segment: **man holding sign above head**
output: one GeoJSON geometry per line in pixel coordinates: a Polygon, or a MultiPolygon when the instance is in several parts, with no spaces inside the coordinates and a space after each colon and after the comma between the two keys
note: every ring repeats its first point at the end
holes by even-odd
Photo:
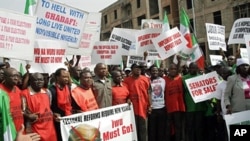
{"type": "Polygon", "coordinates": [[[151,108],[150,91],[150,85],[149,78],[145,77],[146,76],[141,75],[141,67],[137,64],[132,64],[131,69],[132,71],[130,76],[124,79],[124,83],[127,84],[129,92],[129,97],[133,105],[135,116],[136,126],[138,138],[138,141],[146,141],[147,135],[146,121],[148,112],[149,113],[151,113],[152,107],[151,108]]]}
{"type": "Polygon", "coordinates": [[[90,71],[82,71],[80,74],[80,85],[76,87],[72,90],[72,107],[74,112],[78,113],[98,109],[98,106],[94,96],[93,92],[91,88],[93,83],[92,75],[91,75],[90,71]]]}
{"type": "Polygon", "coordinates": [[[193,78],[200,75],[198,72],[199,72],[199,69],[196,63],[195,62],[191,62],[189,66],[188,74],[183,76],[184,90],[184,99],[186,106],[186,136],[185,134],[186,141],[200,141],[204,140],[203,133],[203,128],[204,130],[203,124],[205,116],[206,108],[206,103],[204,102],[195,103],[188,89],[187,85],[190,85],[186,83],[185,80],[193,78]]]}

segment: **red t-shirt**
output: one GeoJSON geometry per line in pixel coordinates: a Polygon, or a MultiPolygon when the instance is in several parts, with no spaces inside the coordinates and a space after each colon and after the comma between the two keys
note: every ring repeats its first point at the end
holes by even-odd
{"type": "Polygon", "coordinates": [[[135,115],[138,115],[146,119],[147,115],[147,111],[149,104],[149,97],[148,90],[150,86],[150,83],[149,78],[146,77],[141,75],[137,78],[130,76],[124,79],[124,83],[128,86],[129,93],[129,97],[133,105],[135,115]]]}
{"type": "Polygon", "coordinates": [[[184,96],[182,80],[180,75],[179,75],[174,78],[175,79],[170,78],[167,76],[164,77],[166,83],[165,96],[165,104],[167,108],[166,108],[168,113],[179,111],[183,111],[184,113],[185,109],[184,96]]]}
{"type": "Polygon", "coordinates": [[[126,86],[124,85],[120,85],[122,86],[112,86],[112,105],[115,105],[122,104],[126,103],[129,96],[129,92],[126,86]]]}
{"type": "Polygon", "coordinates": [[[21,129],[21,125],[24,124],[24,120],[22,110],[21,94],[21,90],[19,88],[15,86],[13,91],[8,89],[9,88],[7,88],[2,84],[0,84],[0,89],[4,90],[8,95],[10,100],[10,109],[11,115],[13,119],[13,121],[15,125],[15,127],[17,131],[21,129]]]}
{"type": "Polygon", "coordinates": [[[33,123],[32,124],[32,131],[38,133],[41,137],[41,141],[57,141],[57,138],[53,120],[53,114],[50,108],[50,102],[48,94],[47,94],[45,89],[42,89],[41,92],[35,93],[36,92],[32,92],[32,90],[28,88],[22,91],[22,95],[26,98],[28,109],[33,113],[39,113],[39,117],[37,121],[33,123]]]}
{"type": "Polygon", "coordinates": [[[77,87],[72,90],[72,96],[77,104],[81,109],[81,110],[85,112],[85,111],[89,111],[93,110],[98,109],[98,105],[95,98],[93,93],[92,90],[92,89],[85,90],[85,89],[78,87],[77,87]]]}

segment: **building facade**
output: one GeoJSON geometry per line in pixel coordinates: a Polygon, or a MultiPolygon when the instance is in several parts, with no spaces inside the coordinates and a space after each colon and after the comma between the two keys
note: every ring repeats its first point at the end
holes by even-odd
{"type": "MultiPolygon", "coordinates": [[[[105,9],[102,10],[102,19],[101,36],[101,40],[108,40],[114,26],[115,27],[136,29],[140,29],[142,19],[158,19],[162,20],[164,11],[167,11],[169,22],[171,27],[179,26],[179,12],[181,8],[185,9],[190,19],[191,26],[192,32],[196,34],[199,44],[203,51],[206,57],[206,60],[209,60],[209,54],[216,54],[219,52],[213,51],[208,51],[207,43],[205,23],[211,23],[223,25],[225,26],[226,43],[227,41],[233,24],[236,19],[246,17],[250,17],[250,0],[118,0],[118,1],[105,9]]],[[[231,45],[225,55],[233,54],[235,51],[234,45],[231,45]]]]}

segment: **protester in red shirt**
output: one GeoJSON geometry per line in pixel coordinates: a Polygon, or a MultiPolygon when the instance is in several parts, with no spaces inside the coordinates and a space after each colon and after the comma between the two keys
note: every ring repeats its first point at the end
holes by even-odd
{"type": "Polygon", "coordinates": [[[150,85],[149,78],[148,78],[145,76],[141,75],[141,69],[138,64],[134,64],[131,66],[132,72],[131,76],[128,77],[124,79],[124,83],[128,86],[129,93],[129,97],[133,105],[135,115],[136,127],[139,141],[146,141],[147,136],[146,123],[147,116],[148,112],[150,113],[152,109],[151,108],[150,94],[149,89],[150,91],[150,85]]]}
{"type": "Polygon", "coordinates": [[[16,69],[12,68],[7,68],[5,69],[4,70],[4,81],[1,85],[0,83],[0,89],[4,91],[8,94],[10,102],[10,112],[13,119],[14,124],[17,131],[21,129],[22,128],[22,124],[24,123],[22,106],[21,91],[17,86],[16,86],[20,78],[19,72],[16,69]]]}
{"type": "Polygon", "coordinates": [[[167,108],[168,117],[167,124],[167,131],[168,133],[167,136],[170,140],[171,128],[174,127],[175,135],[175,139],[176,141],[180,141],[183,140],[184,120],[185,108],[183,86],[181,75],[178,72],[178,66],[175,64],[171,64],[169,67],[169,71],[168,75],[164,77],[165,81],[166,81],[165,98],[166,103],[165,104],[167,108]]]}
{"type": "Polygon", "coordinates": [[[44,88],[44,78],[42,74],[38,73],[35,73],[30,76],[29,83],[30,81],[30,86],[26,89],[22,91],[22,94],[25,98],[27,103],[27,107],[25,107],[25,113],[24,113],[26,121],[26,128],[29,128],[31,125],[31,130],[26,130],[26,132],[33,132],[37,133],[41,136],[41,140],[43,141],[47,141],[49,140],[53,141],[57,141],[57,138],[55,129],[53,121],[53,114],[50,108],[50,97],[47,90],[44,88]]]}
{"type": "Polygon", "coordinates": [[[122,81],[123,80],[122,75],[120,71],[113,71],[111,72],[112,78],[112,105],[115,105],[127,103],[127,102],[130,103],[129,96],[129,92],[127,88],[122,81]]]}
{"type": "Polygon", "coordinates": [[[82,112],[89,111],[93,110],[98,109],[98,105],[95,99],[93,92],[91,88],[93,83],[93,81],[92,77],[91,72],[87,71],[84,71],[80,73],[80,85],[73,89],[72,92],[72,103],[73,111],[76,113],[82,112]]]}

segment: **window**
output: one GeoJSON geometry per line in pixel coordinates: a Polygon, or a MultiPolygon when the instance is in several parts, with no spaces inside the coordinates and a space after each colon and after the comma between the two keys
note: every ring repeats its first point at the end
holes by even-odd
{"type": "Polygon", "coordinates": [[[143,19],[146,19],[146,16],[144,15],[137,17],[137,20],[138,26],[141,26],[141,23],[143,19]]]}
{"type": "Polygon", "coordinates": [[[215,11],[217,12],[213,12],[214,24],[217,24],[222,25],[221,15],[221,11],[215,11]]]}
{"type": "Polygon", "coordinates": [[[164,12],[163,10],[164,13],[166,10],[167,14],[171,14],[171,11],[170,6],[167,6],[163,8],[164,12]]]}
{"type": "Polygon", "coordinates": [[[241,18],[250,17],[250,3],[246,4],[240,5],[234,7],[233,9],[234,13],[234,18],[235,20],[241,18]]]}
{"type": "Polygon", "coordinates": [[[122,27],[125,28],[133,28],[133,25],[131,20],[128,21],[123,23],[122,22],[122,27]]]}
{"type": "Polygon", "coordinates": [[[105,15],[104,18],[104,23],[107,24],[108,22],[107,15],[105,15]]]}
{"type": "Polygon", "coordinates": [[[117,19],[117,10],[114,10],[114,19],[117,19]]]}
{"type": "Polygon", "coordinates": [[[141,6],[141,0],[137,0],[137,8],[140,8],[141,6]]]}
{"type": "Polygon", "coordinates": [[[191,9],[193,7],[192,4],[192,0],[186,0],[187,5],[187,9],[191,9]]]}
{"type": "Polygon", "coordinates": [[[150,12],[150,16],[154,15],[159,13],[159,9],[158,0],[149,0],[149,6],[150,12]]]}
{"type": "Polygon", "coordinates": [[[193,33],[194,27],[194,23],[193,19],[190,19],[190,32],[193,33]]]}

